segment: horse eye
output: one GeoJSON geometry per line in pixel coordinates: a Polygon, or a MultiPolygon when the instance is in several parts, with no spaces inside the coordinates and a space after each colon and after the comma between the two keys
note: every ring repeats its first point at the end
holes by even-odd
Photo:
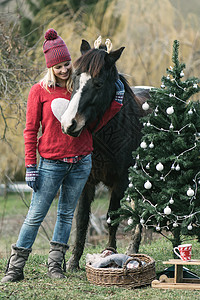
{"type": "Polygon", "coordinates": [[[95,80],[94,83],[95,88],[99,89],[102,88],[103,84],[103,83],[104,82],[100,81],[95,80]]]}

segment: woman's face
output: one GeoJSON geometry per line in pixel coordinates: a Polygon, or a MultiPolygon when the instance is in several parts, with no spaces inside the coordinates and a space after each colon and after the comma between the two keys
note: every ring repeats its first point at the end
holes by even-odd
{"type": "Polygon", "coordinates": [[[72,67],[72,65],[71,61],[66,61],[55,65],[54,67],[53,65],[53,71],[56,78],[57,83],[64,84],[68,79],[70,75],[70,71],[72,67]]]}

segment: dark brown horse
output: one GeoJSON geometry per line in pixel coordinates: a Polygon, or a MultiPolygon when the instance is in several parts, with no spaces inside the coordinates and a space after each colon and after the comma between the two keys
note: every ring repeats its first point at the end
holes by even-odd
{"type": "MultiPolygon", "coordinates": [[[[141,127],[140,118],[145,112],[141,109],[141,105],[149,96],[148,90],[138,89],[138,98],[134,93],[123,76],[118,73],[115,63],[120,57],[124,47],[109,53],[102,49],[92,49],[87,41],[83,40],[81,47],[82,56],[74,63],[75,70],[74,77],[74,91],[68,108],[61,120],[63,131],[76,137],[86,125],[93,123],[93,136],[94,150],[92,158],[93,164],[92,171],[83,191],[78,205],[76,223],[76,239],[73,251],[72,256],[68,262],[68,269],[75,269],[79,267],[79,261],[83,252],[91,209],[91,203],[94,199],[95,193],[95,188],[98,183],[102,182],[110,189],[111,193],[108,215],[110,211],[116,211],[120,206],[120,202],[128,185],[128,168],[135,163],[131,152],[138,147],[141,139],[141,127]],[[124,83],[125,91],[123,105],[119,113],[112,119],[100,130],[96,132],[95,130],[100,119],[113,100],[115,95],[115,83],[118,78],[124,83]]],[[[116,249],[116,236],[117,226],[112,226],[108,223],[109,233],[109,238],[108,245],[116,249]]]]}

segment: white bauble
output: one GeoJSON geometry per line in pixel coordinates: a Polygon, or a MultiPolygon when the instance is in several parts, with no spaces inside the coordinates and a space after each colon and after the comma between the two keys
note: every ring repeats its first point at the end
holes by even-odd
{"type": "Polygon", "coordinates": [[[148,127],[152,126],[150,125],[152,124],[148,121],[146,125],[148,127]]]}
{"type": "Polygon", "coordinates": [[[142,225],[146,222],[145,221],[142,217],[140,220],[140,224],[142,225]]]}
{"type": "Polygon", "coordinates": [[[144,104],[143,102],[142,109],[146,111],[147,110],[149,109],[149,105],[146,101],[144,104]]]}
{"type": "Polygon", "coordinates": [[[146,166],[146,169],[149,169],[150,168],[150,164],[149,162],[146,166]]]}
{"type": "Polygon", "coordinates": [[[168,215],[171,214],[171,209],[168,205],[164,210],[164,214],[168,215]]]}
{"type": "Polygon", "coordinates": [[[193,114],[193,110],[191,108],[188,112],[189,115],[192,115],[193,114]]]}
{"type": "Polygon", "coordinates": [[[111,224],[111,219],[110,216],[107,220],[107,224],[111,224]]]}
{"type": "Polygon", "coordinates": [[[193,228],[191,224],[190,223],[187,227],[188,230],[192,230],[193,228]]]}
{"type": "Polygon", "coordinates": [[[164,168],[164,167],[162,163],[158,163],[156,166],[156,170],[158,171],[162,171],[164,168]]]}
{"type": "Polygon", "coordinates": [[[151,189],[152,185],[152,183],[148,180],[147,180],[144,185],[144,188],[147,189],[151,189]]]}
{"type": "Polygon", "coordinates": [[[129,183],[129,188],[132,188],[133,187],[133,183],[129,183]]]}
{"type": "Polygon", "coordinates": [[[170,204],[173,204],[174,202],[173,198],[171,197],[169,201],[170,204]]]}
{"type": "Polygon", "coordinates": [[[180,171],[180,165],[178,163],[177,166],[175,168],[176,171],[180,171]]]}
{"type": "Polygon", "coordinates": [[[194,189],[193,191],[190,187],[187,191],[187,196],[191,197],[194,196],[194,189]]]}
{"type": "Polygon", "coordinates": [[[149,145],[149,148],[153,149],[154,147],[154,145],[152,141],[149,145]]]}
{"type": "Polygon", "coordinates": [[[140,147],[144,149],[148,147],[147,146],[146,142],[142,141],[144,142],[141,142],[140,147]]]}
{"type": "Polygon", "coordinates": [[[160,231],[160,229],[161,229],[159,225],[156,226],[156,231],[160,231]]]}
{"type": "Polygon", "coordinates": [[[168,115],[170,115],[174,113],[174,109],[172,105],[171,107],[168,107],[166,111],[168,115]]]}
{"type": "Polygon", "coordinates": [[[133,224],[133,219],[131,217],[127,220],[129,221],[127,222],[129,226],[133,224]]]}
{"type": "Polygon", "coordinates": [[[184,77],[184,72],[182,71],[181,70],[180,77],[184,77]]]}
{"type": "Polygon", "coordinates": [[[173,224],[174,229],[175,228],[179,226],[178,225],[175,221],[173,224]]]}
{"type": "Polygon", "coordinates": [[[161,88],[165,88],[165,86],[163,82],[161,85],[161,88]]]}

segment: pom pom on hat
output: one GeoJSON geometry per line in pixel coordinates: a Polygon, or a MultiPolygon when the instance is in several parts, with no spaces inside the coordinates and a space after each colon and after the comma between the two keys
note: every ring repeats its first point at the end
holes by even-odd
{"type": "Polygon", "coordinates": [[[48,29],[45,34],[45,39],[48,40],[53,40],[57,38],[58,37],[57,32],[53,29],[48,29]]]}
{"type": "Polygon", "coordinates": [[[71,59],[71,57],[68,49],[65,43],[60,36],[59,37],[57,33],[54,29],[50,28],[52,29],[48,29],[45,34],[45,40],[43,46],[43,50],[45,57],[47,68],[49,68],[59,63],[66,61],[70,61],[71,59]]]}

